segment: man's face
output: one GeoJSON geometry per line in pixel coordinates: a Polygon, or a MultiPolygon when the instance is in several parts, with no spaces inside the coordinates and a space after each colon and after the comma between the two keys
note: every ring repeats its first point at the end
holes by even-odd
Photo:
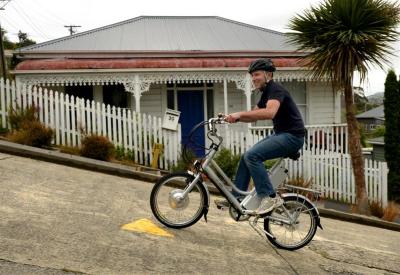
{"type": "Polygon", "coordinates": [[[267,78],[266,73],[267,72],[259,70],[261,71],[255,71],[252,73],[251,74],[253,83],[256,89],[260,89],[264,87],[266,84],[267,78]]]}

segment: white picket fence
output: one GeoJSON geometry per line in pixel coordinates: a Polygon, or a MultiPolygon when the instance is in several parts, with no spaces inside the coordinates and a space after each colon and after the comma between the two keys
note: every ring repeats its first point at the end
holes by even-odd
{"type": "Polygon", "coordinates": [[[55,131],[54,144],[66,146],[80,146],[82,130],[88,134],[95,134],[105,136],[115,145],[130,151],[135,162],[144,165],[151,165],[153,156],[152,149],[154,143],[163,144],[164,151],[158,159],[159,168],[166,169],[177,163],[181,140],[180,124],[176,132],[163,129],[161,118],[141,113],[132,112],[128,109],[102,104],[98,102],[86,100],[55,91],[34,87],[33,88],[0,79],[0,119],[2,127],[9,128],[8,117],[8,111],[10,107],[23,109],[33,105],[38,108],[40,121],[55,131]]]}
{"type": "MultiPolygon", "coordinates": [[[[322,191],[323,197],[354,204],[356,200],[355,181],[351,162],[351,158],[349,154],[336,153],[332,151],[324,150],[313,151],[309,150],[303,150],[302,155],[299,160],[295,161],[288,159],[286,161],[289,172],[289,179],[294,179],[301,177],[307,180],[311,180],[312,188],[322,191]]],[[[385,207],[387,204],[387,178],[388,170],[386,162],[374,161],[370,159],[365,159],[364,168],[365,166],[365,179],[369,200],[379,202],[385,207]]]]}
{"type": "MultiPolygon", "coordinates": [[[[348,153],[348,145],[347,124],[331,124],[329,125],[306,125],[307,132],[305,142],[304,149],[315,152],[319,150],[325,150],[342,153],[348,153]]],[[[224,144],[228,148],[235,154],[243,154],[246,150],[265,137],[273,133],[272,125],[269,127],[250,127],[248,133],[228,129],[227,137],[224,144]]]]}
{"type": "MultiPolygon", "coordinates": [[[[289,179],[294,179],[301,177],[306,180],[312,179],[313,186],[322,192],[324,197],[350,203],[355,203],[355,184],[350,155],[348,153],[348,145],[347,124],[333,124],[331,125],[314,125],[306,126],[307,131],[305,143],[302,150],[302,157],[297,161],[288,160],[289,179]]],[[[381,202],[383,206],[387,206],[387,178],[388,170],[386,162],[373,161],[365,159],[365,178],[369,200],[381,202]]],[[[235,155],[242,154],[249,148],[260,140],[273,132],[271,127],[250,127],[249,133],[228,130],[225,146],[231,150],[235,155]]]]}

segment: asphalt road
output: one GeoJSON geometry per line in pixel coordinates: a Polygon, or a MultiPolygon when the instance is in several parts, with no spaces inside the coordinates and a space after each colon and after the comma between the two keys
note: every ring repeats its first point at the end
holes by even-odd
{"type": "Polygon", "coordinates": [[[231,220],[227,212],[222,212],[211,206],[207,224],[203,219],[193,226],[182,230],[172,230],[159,225],[152,216],[148,202],[152,184],[144,182],[0,153],[0,274],[178,274],[376,274],[400,274],[400,233],[368,226],[322,218],[323,231],[319,229],[314,239],[306,248],[293,252],[277,250],[253,231],[247,223],[237,223],[231,220]],[[155,235],[148,232],[138,232],[124,229],[123,225],[135,223],[139,221],[151,223],[172,236],[155,235]]]}

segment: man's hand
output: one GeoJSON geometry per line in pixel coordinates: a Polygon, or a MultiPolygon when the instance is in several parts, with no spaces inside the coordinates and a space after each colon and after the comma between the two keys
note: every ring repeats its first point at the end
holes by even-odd
{"type": "Polygon", "coordinates": [[[241,113],[239,112],[235,113],[233,113],[226,116],[225,115],[225,120],[230,123],[235,123],[239,121],[240,119],[240,117],[241,113]]]}

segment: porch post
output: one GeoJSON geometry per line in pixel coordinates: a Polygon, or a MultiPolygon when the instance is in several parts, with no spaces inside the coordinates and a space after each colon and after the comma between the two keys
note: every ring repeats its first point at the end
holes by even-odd
{"type": "MultiPolygon", "coordinates": [[[[245,81],[245,87],[246,103],[247,111],[250,111],[251,109],[251,87],[251,81],[250,74],[246,74],[245,81]]],[[[246,142],[246,148],[249,149],[253,144],[251,131],[250,129],[251,123],[247,123],[247,127],[246,142]]]]}
{"type": "Polygon", "coordinates": [[[139,76],[137,75],[135,75],[134,78],[134,88],[135,106],[135,111],[138,113],[140,113],[140,101],[141,93],[139,80],[139,76]]]}
{"type": "Polygon", "coordinates": [[[223,82],[224,96],[224,114],[228,114],[228,102],[227,87],[227,80],[225,77],[223,82]]]}
{"type": "Polygon", "coordinates": [[[250,75],[248,74],[246,74],[245,81],[245,87],[246,103],[247,111],[250,111],[251,109],[251,82],[250,75]]]}
{"type": "Polygon", "coordinates": [[[93,89],[93,97],[96,102],[103,103],[103,86],[97,85],[95,85],[93,89]]]}
{"type": "MultiPolygon", "coordinates": [[[[227,81],[226,76],[223,81],[224,101],[224,114],[227,115],[228,113],[228,103],[227,86],[227,81]]],[[[229,128],[227,124],[225,124],[225,134],[226,138],[225,143],[226,141],[225,146],[229,148],[230,143],[231,143],[230,139],[230,135],[229,128]]]]}

